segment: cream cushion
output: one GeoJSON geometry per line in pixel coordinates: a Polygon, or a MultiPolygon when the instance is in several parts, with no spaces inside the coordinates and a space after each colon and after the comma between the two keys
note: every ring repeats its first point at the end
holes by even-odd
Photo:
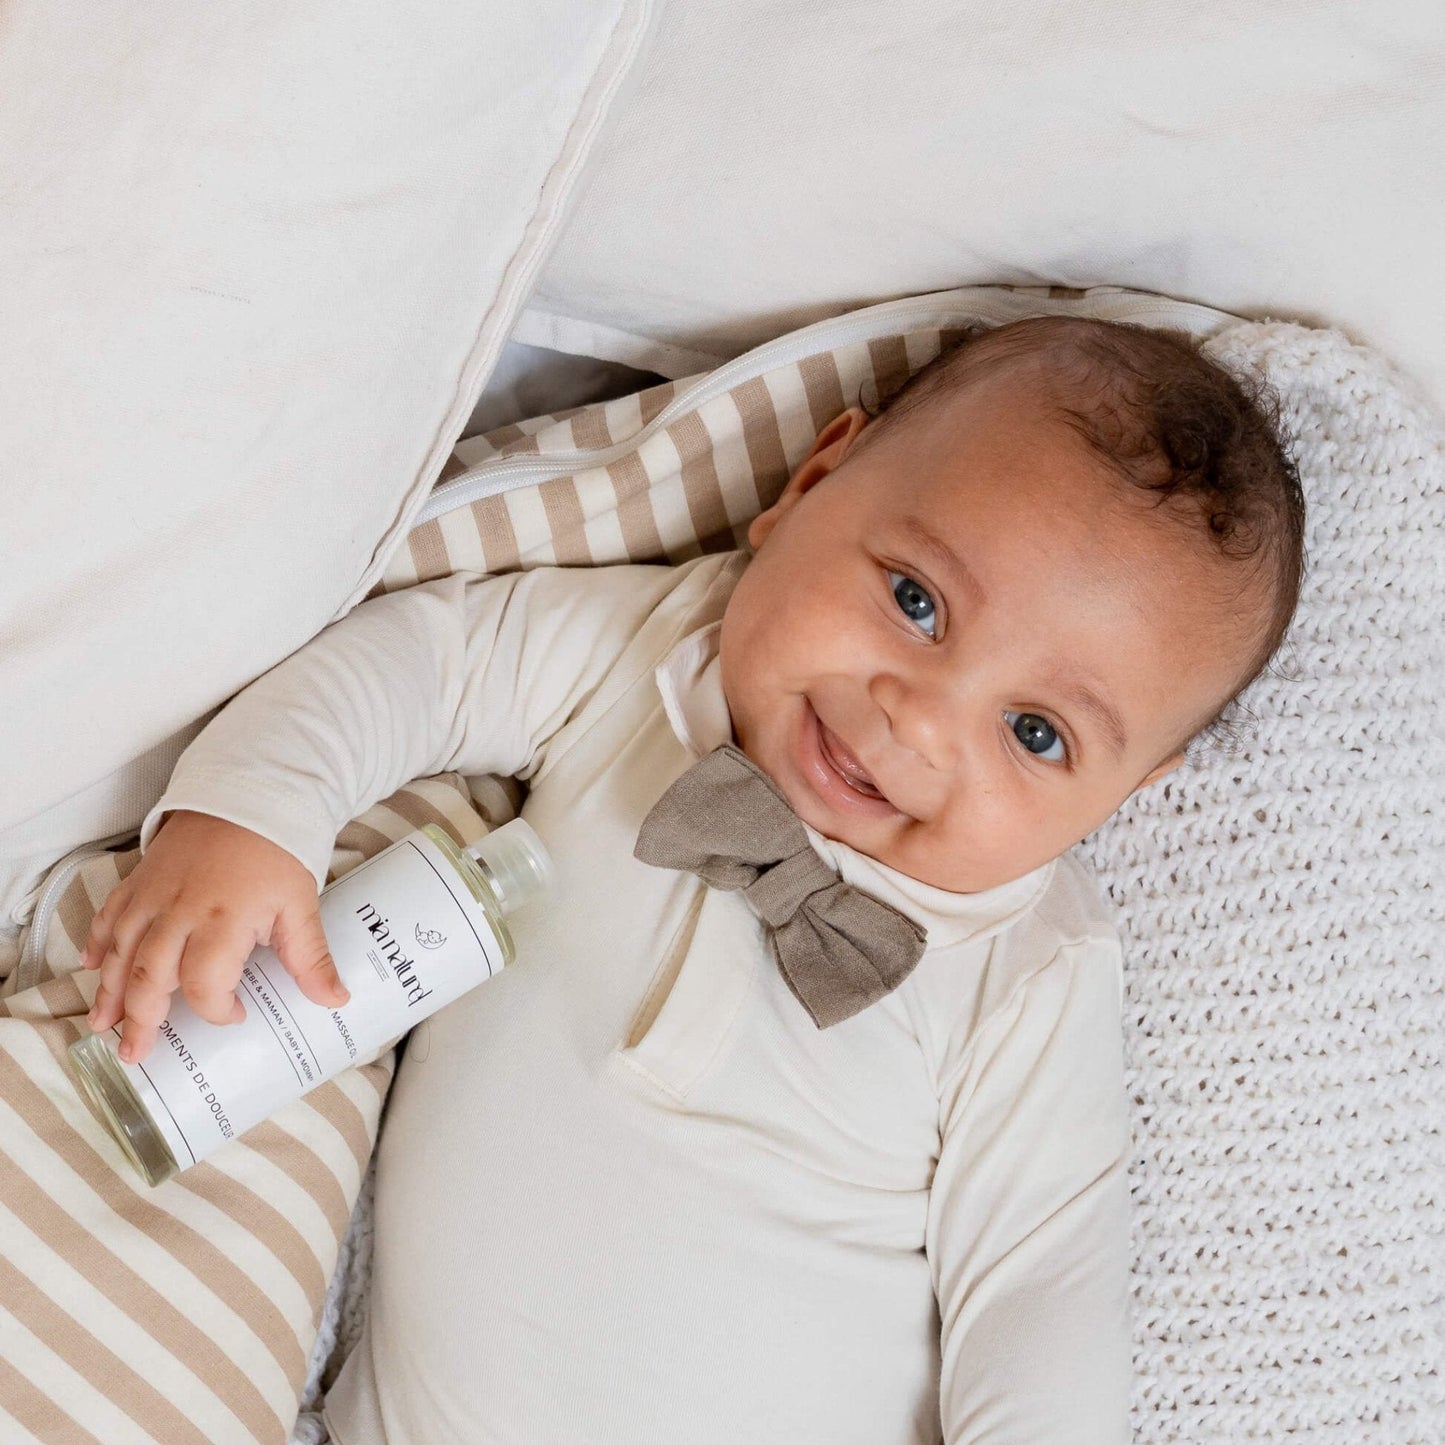
{"type": "Polygon", "coordinates": [[[477,398],[650,19],[648,0],[547,0],[468,6],[437,0],[272,0],[214,7],[173,0],[12,0],[0,21],[0,327],[7,349],[0,429],[5,482],[5,538],[0,635],[6,690],[0,785],[0,930],[26,916],[28,885],[67,847],[134,828],[196,720],[360,598],[435,478],[477,398]]]}
{"type": "Polygon", "coordinates": [[[746,7],[668,4],[630,97],[618,112],[516,335],[525,342],[607,357],[675,377],[710,367],[788,329],[880,299],[973,284],[1122,285],[1244,314],[1337,326],[1400,361],[1445,410],[1445,334],[1438,299],[1445,291],[1445,9],[1433,0],[1268,0],[1222,4],[1199,0],[1091,0],[1083,5],[824,5],[815,0],[761,0],[746,7]]]}

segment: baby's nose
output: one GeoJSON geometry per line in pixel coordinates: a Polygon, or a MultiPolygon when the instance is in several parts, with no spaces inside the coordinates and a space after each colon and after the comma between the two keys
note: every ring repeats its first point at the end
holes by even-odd
{"type": "Polygon", "coordinates": [[[878,674],[869,689],[874,702],[886,716],[891,736],[896,744],[914,754],[934,771],[952,772],[957,760],[957,732],[949,699],[936,688],[926,684],[910,683],[895,674],[878,674]]]}

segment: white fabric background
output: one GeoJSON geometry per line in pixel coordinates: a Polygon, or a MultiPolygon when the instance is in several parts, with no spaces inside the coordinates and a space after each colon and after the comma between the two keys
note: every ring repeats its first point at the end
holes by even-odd
{"type": "Polygon", "coordinates": [[[537,0],[515,5],[268,0],[215,7],[174,0],[15,0],[0,11],[0,329],[7,356],[0,402],[0,479],[6,510],[0,572],[0,651],[6,684],[0,795],[0,931],[26,913],[25,883],[73,844],[134,827],[192,723],[355,601],[440,469],[505,338],[596,132],[650,22],[649,0],[537,0]]]}
{"type": "Polygon", "coordinates": [[[607,357],[676,376],[696,372],[804,323],[880,299],[974,284],[1118,285],[1173,296],[1244,315],[1337,326],[1401,362],[1445,410],[1445,179],[1445,9],[1435,0],[1165,0],[1093,0],[1081,5],[916,0],[882,7],[865,0],[745,0],[723,6],[675,0],[661,8],[656,37],[628,101],[619,109],[518,333],[521,340],[607,357]]]}

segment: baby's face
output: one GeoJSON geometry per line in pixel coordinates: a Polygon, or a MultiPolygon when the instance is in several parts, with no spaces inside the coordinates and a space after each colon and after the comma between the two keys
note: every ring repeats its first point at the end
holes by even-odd
{"type": "Polygon", "coordinates": [[[857,445],[867,418],[851,410],[826,428],[780,498],[749,530],[755,554],[729,602],[720,636],[723,682],[739,746],[774,780],[802,819],[821,832],[924,882],[972,893],[1016,878],[1067,850],[1116,810],[1125,797],[1178,762],[1177,745],[1230,694],[1245,664],[1248,626],[1231,631],[1220,597],[1219,564],[1174,520],[1157,517],[1144,493],[1120,480],[1048,406],[1027,374],[1013,368],[970,384],[960,396],[901,418],[867,446],[857,445]]]}

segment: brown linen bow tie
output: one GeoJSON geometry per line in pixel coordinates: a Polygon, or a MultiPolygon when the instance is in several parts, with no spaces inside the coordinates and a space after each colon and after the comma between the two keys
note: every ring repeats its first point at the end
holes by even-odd
{"type": "Polygon", "coordinates": [[[664,793],[643,822],[634,852],[639,861],[694,873],[718,890],[739,890],[770,929],[772,948],[786,983],[820,1029],[853,1016],[897,987],[914,968],[925,947],[926,932],[896,909],[842,881],[811,847],[801,821],[770,779],[730,744],[714,750],[689,769],[664,793]]]}

